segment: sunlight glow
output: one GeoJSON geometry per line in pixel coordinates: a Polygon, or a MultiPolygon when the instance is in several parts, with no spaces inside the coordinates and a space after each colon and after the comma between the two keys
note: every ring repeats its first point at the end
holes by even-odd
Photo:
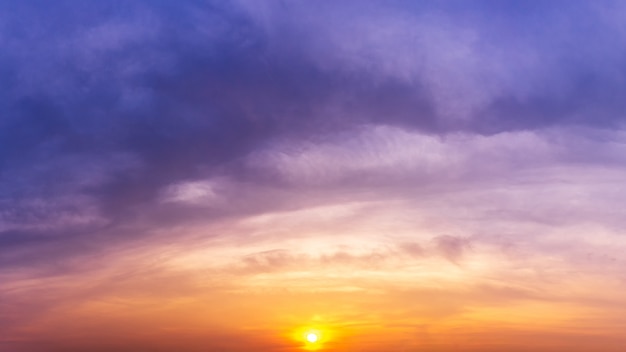
{"type": "Polygon", "coordinates": [[[307,351],[317,351],[326,349],[326,344],[332,339],[333,333],[329,328],[325,326],[323,327],[316,323],[315,326],[304,326],[299,328],[294,331],[292,336],[294,340],[302,344],[301,346],[302,350],[307,351]]]}

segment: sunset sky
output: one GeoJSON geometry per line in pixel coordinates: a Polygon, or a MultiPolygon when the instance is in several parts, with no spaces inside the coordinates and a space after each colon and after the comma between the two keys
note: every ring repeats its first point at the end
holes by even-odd
{"type": "Polygon", "coordinates": [[[0,0],[0,352],[597,352],[626,352],[626,1],[392,0],[0,0]]]}

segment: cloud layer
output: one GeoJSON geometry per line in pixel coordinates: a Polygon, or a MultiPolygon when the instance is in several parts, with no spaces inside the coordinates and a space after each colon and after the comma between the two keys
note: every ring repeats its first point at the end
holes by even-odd
{"type": "Polygon", "coordinates": [[[332,350],[469,351],[528,350],[557,351],[623,350],[624,303],[624,222],[626,134],[624,130],[626,55],[626,6],[619,1],[526,3],[514,1],[357,1],[327,2],[299,1],[150,1],[91,3],[61,0],[0,3],[0,126],[0,351],[140,351],[294,351],[302,345],[289,334],[306,325],[324,327],[332,337],[325,346],[332,350]]]}

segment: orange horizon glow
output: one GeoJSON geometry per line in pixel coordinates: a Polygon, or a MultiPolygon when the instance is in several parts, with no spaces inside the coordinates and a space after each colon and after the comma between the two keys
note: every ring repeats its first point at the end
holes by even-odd
{"type": "MultiPolygon", "coordinates": [[[[60,344],[59,350],[78,351],[101,346],[123,350],[122,346],[167,346],[168,350],[202,351],[211,350],[244,351],[254,345],[265,351],[378,351],[385,348],[412,351],[451,351],[462,345],[461,351],[521,351],[528,340],[543,351],[585,351],[597,341],[613,341],[605,346],[605,351],[617,351],[624,345],[619,327],[625,319],[617,310],[611,316],[603,304],[583,306],[576,302],[592,295],[608,301],[619,301],[622,297],[612,284],[581,276],[567,284],[571,300],[536,299],[537,292],[526,289],[521,280],[518,287],[491,278],[493,267],[480,264],[490,262],[494,254],[488,249],[475,248],[461,264],[439,258],[421,259],[417,268],[412,257],[405,257],[406,262],[384,261],[357,273],[352,270],[353,261],[328,268],[322,263],[303,262],[307,266],[289,266],[289,270],[280,270],[240,274],[237,268],[219,281],[198,262],[196,271],[179,265],[188,254],[187,250],[162,263],[154,274],[111,281],[117,271],[113,266],[96,276],[81,278],[80,283],[107,281],[112,283],[106,290],[95,292],[86,300],[68,305],[39,319],[29,326],[14,330],[11,338],[18,340],[34,336],[60,344]],[[69,330],[74,337],[71,345],[65,340],[69,330]],[[308,341],[307,334],[317,334],[317,341],[308,341]],[[172,284],[161,288],[164,276],[172,284]],[[614,322],[605,327],[600,322],[614,322]]],[[[47,282],[49,289],[45,294],[63,293],[75,285],[76,277],[47,282]]],[[[544,292],[558,294],[557,288],[565,283],[545,281],[542,285],[544,292]]],[[[15,292],[29,293],[28,282],[16,282],[15,292]]],[[[128,268],[128,262],[119,256],[115,262],[128,268]]],[[[556,263],[550,260],[553,269],[557,270],[556,263]]]]}

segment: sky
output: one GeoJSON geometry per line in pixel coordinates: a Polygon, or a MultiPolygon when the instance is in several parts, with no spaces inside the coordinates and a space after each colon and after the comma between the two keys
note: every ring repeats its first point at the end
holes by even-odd
{"type": "Polygon", "coordinates": [[[626,1],[400,0],[132,0],[6,0],[0,6],[0,352],[292,352],[301,351],[497,352],[626,351],[626,98],[626,1]]]}

